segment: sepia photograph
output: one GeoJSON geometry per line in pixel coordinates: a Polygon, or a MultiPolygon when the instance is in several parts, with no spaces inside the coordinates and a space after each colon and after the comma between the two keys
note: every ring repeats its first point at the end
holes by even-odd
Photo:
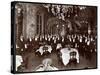
{"type": "Polygon", "coordinates": [[[14,8],[14,22],[15,28],[14,30],[15,34],[15,71],[19,73],[28,72],[39,72],[60,71],[75,70],[92,69],[96,69],[97,67],[97,6],[79,5],[64,4],[48,3],[41,3],[23,2],[16,2],[14,8]]]}

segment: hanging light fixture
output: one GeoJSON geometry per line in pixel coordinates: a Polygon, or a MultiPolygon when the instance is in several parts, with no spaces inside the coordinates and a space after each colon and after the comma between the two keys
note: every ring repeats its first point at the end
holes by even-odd
{"type": "Polygon", "coordinates": [[[67,16],[67,17],[71,17],[72,14],[76,14],[73,16],[78,16],[78,9],[81,10],[87,9],[86,8],[86,6],[80,6],[66,5],[62,5],[48,4],[43,4],[44,7],[47,8],[48,12],[52,13],[53,15],[60,19],[65,20],[65,18],[67,16]],[[66,15],[66,14],[67,14],[67,15],[66,15]]]}

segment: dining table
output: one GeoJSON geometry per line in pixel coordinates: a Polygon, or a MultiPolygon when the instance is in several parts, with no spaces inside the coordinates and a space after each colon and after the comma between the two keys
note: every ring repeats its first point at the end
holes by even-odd
{"type": "Polygon", "coordinates": [[[73,57],[69,55],[71,54],[69,53],[73,52],[76,52],[76,54],[75,58],[77,59],[77,63],[79,63],[79,54],[78,50],[74,48],[70,48],[70,51],[69,48],[62,48],[60,51],[61,55],[60,57],[62,60],[62,64],[63,62],[64,66],[67,66],[70,61],[70,59],[73,57]]]}
{"type": "Polygon", "coordinates": [[[52,52],[52,47],[50,45],[46,45],[44,46],[40,46],[40,48],[35,51],[40,53],[40,55],[43,55],[46,51],[50,53],[52,52]]]}
{"type": "Polygon", "coordinates": [[[20,55],[16,55],[16,72],[18,69],[17,68],[20,66],[23,61],[22,56],[20,55]]]}
{"type": "Polygon", "coordinates": [[[35,71],[47,71],[58,70],[58,68],[51,66],[47,66],[46,68],[42,67],[40,67],[35,71]]]}
{"type": "Polygon", "coordinates": [[[42,61],[42,65],[41,63],[40,65],[36,67],[35,71],[49,71],[54,70],[58,70],[58,68],[52,65],[52,59],[50,58],[46,58],[42,61]]]}

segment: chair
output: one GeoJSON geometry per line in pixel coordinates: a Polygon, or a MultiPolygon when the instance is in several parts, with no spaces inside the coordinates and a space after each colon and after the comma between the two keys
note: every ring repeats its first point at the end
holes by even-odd
{"type": "Polygon", "coordinates": [[[44,53],[43,51],[44,56],[49,54],[48,49],[48,47],[44,46],[43,49],[44,53]]]}
{"type": "Polygon", "coordinates": [[[36,56],[41,56],[40,52],[38,51],[36,52],[35,53],[36,56]]]}
{"type": "Polygon", "coordinates": [[[77,64],[76,53],[75,51],[71,52],[70,53],[70,57],[69,64],[70,66],[74,65],[75,66],[77,64]]]}

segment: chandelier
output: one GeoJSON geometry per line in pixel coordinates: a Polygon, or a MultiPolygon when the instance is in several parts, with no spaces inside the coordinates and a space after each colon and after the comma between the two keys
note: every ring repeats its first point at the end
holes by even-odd
{"type": "Polygon", "coordinates": [[[84,6],[80,6],[74,5],[75,6],[71,5],[63,5],[49,4],[43,4],[44,7],[47,8],[48,12],[52,14],[54,14],[52,15],[60,19],[65,20],[67,18],[71,18],[75,16],[78,16],[79,11],[83,10],[87,7],[84,6]]]}

